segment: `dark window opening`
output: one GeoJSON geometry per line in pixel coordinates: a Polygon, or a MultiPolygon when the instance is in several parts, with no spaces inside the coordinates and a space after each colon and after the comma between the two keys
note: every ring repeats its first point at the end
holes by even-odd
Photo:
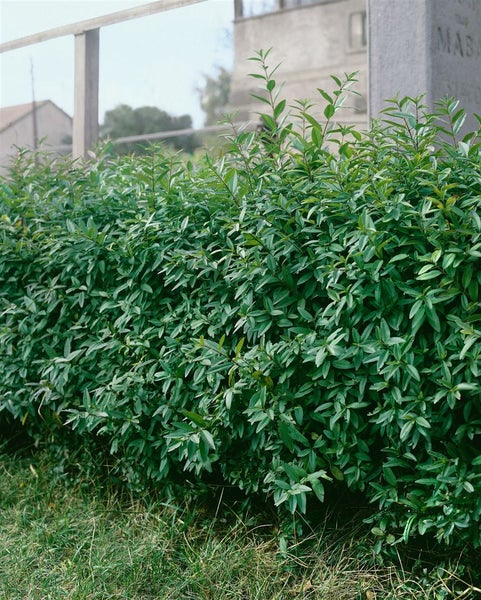
{"type": "Polygon", "coordinates": [[[293,8],[325,2],[327,0],[235,0],[235,15],[237,18],[242,17],[251,17],[278,11],[285,9],[293,8]]]}
{"type": "Polygon", "coordinates": [[[359,12],[351,13],[349,20],[349,45],[351,50],[359,50],[365,48],[367,45],[367,22],[366,11],[361,11],[359,12]]]}

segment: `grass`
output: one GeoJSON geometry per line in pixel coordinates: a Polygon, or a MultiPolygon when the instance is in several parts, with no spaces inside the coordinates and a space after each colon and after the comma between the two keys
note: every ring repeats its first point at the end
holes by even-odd
{"type": "Polygon", "coordinates": [[[400,560],[395,564],[378,566],[371,549],[373,541],[362,527],[353,523],[341,528],[328,519],[311,535],[292,543],[284,553],[280,551],[275,527],[243,520],[221,504],[211,513],[202,507],[174,506],[159,502],[121,497],[112,489],[102,488],[98,482],[85,480],[73,484],[51,476],[52,471],[44,454],[29,459],[3,453],[0,457],[0,600],[114,599],[137,600],[157,599],[166,600],[274,600],[305,599],[342,600],[469,599],[478,597],[475,589],[462,581],[460,567],[444,570],[439,567],[408,573],[400,560]]]}

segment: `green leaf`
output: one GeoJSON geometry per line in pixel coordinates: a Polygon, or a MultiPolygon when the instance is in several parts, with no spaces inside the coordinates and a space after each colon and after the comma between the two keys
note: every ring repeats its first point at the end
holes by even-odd
{"type": "Polygon", "coordinates": [[[200,432],[201,439],[202,438],[205,442],[212,450],[215,450],[215,443],[213,438],[211,434],[208,430],[204,429],[200,432]]]}
{"type": "Polygon", "coordinates": [[[405,422],[401,429],[399,436],[401,441],[403,442],[407,440],[415,423],[414,420],[410,420],[406,422],[405,422]]]}
{"type": "Polygon", "coordinates": [[[343,481],[345,478],[344,473],[336,466],[331,464],[330,469],[331,473],[334,478],[339,481],[343,481]]]}
{"type": "Polygon", "coordinates": [[[411,364],[406,364],[405,366],[406,370],[409,374],[414,380],[419,381],[421,380],[419,373],[415,366],[411,364]]]}
{"type": "Polygon", "coordinates": [[[311,485],[312,491],[313,491],[320,502],[324,502],[325,496],[325,490],[323,484],[317,480],[313,480],[315,481],[311,481],[311,485]]]}
{"type": "Polygon", "coordinates": [[[245,337],[242,337],[236,345],[235,350],[235,357],[238,358],[239,358],[241,351],[244,345],[245,339],[245,337]]]}
{"type": "Polygon", "coordinates": [[[302,434],[298,430],[292,423],[288,422],[280,421],[279,424],[279,431],[284,442],[285,442],[289,449],[293,449],[292,442],[295,441],[301,443],[303,446],[308,447],[310,446],[308,439],[302,434]],[[286,438],[289,438],[290,442],[286,442],[286,438]]]}
{"type": "Polygon", "coordinates": [[[373,527],[371,530],[371,532],[374,536],[379,537],[381,538],[385,536],[385,531],[381,529],[378,527],[373,527]]]}
{"type": "Polygon", "coordinates": [[[267,90],[270,92],[274,89],[276,84],[275,80],[270,79],[270,80],[267,81],[266,86],[267,90]]]}
{"type": "Polygon", "coordinates": [[[192,422],[201,427],[206,427],[208,424],[202,416],[194,412],[186,410],[187,409],[181,409],[181,413],[192,421],[192,422]]]}
{"type": "Polygon", "coordinates": [[[321,123],[311,115],[309,113],[303,112],[302,115],[308,122],[312,127],[319,130],[319,132],[322,128],[321,123]]]}
{"type": "Polygon", "coordinates": [[[275,106],[273,112],[274,118],[275,120],[279,119],[279,118],[284,111],[286,106],[286,100],[282,100],[277,104],[275,106]]]}
{"type": "Polygon", "coordinates": [[[427,419],[421,416],[417,416],[415,420],[417,424],[425,428],[431,428],[431,426],[427,419]]]}
{"type": "Polygon", "coordinates": [[[394,487],[398,486],[397,485],[397,480],[391,468],[387,467],[383,467],[383,471],[384,477],[387,483],[394,487]]]}
{"type": "Polygon", "coordinates": [[[333,105],[334,104],[334,100],[333,99],[327,92],[320,88],[317,88],[317,90],[320,94],[326,101],[329,105],[333,105]]]}
{"type": "Polygon", "coordinates": [[[288,449],[292,452],[294,449],[294,443],[291,437],[289,429],[288,424],[282,421],[280,421],[278,425],[279,433],[282,440],[288,449]]]}
{"type": "Polygon", "coordinates": [[[426,315],[425,311],[424,306],[421,306],[416,312],[412,320],[412,332],[413,334],[417,332],[425,321],[426,315]]]}
{"type": "Polygon", "coordinates": [[[335,112],[335,108],[333,104],[328,104],[324,109],[323,113],[324,113],[325,118],[329,120],[330,119],[334,116],[335,112]]]}
{"type": "Polygon", "coordinates": [[[261,119],[265,127],[272,132],[274,132],[277,128],[277,124],[275,120],[270,116],[266,114],[261,114],[261,119]]]}
{"type": "Polygon", "coordinates": [[[251,93],[250,95],[251,97],[260,101],[270,106],[270,101],[268,98],[261,96],[257,94],[251,93]]]}
{"type": "Polygon", "coordinates": [[[287,463],[283,463],[283,469],[289,478],[294,482],[299,481],[306,476],[305,470],[301,468],[296,465],[287,463]]]}
{"type": "Polygon", "coordinates": [[[417,279],[420,281],[430,280],[439,277],[443,273],[437,269],[433,268],[432,269],[432,265],[426,265],[428,266],[430,270],[428,270],[417,276],[417,279]]]}

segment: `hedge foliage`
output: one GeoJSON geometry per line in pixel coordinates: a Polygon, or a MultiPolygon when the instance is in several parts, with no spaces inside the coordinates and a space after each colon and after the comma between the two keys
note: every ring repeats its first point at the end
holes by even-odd
{"type": "Polygon", "coordinates": [[[340,88],[331,95],[321,90],[324,118],[318,120],[315,108],[300,102],[288,112],[260,52],[258,58],[266,106],[262,130],[233,132],[225,155],[197,166],[157,150],[147,156],[110,158],[107,151],[89,163],[48,163],[22,156],[8,178],[1,180],[0,331],[0,417],[18,420],[38,441],[69,446],[95,443],[117,474],[133,486],[198,486],[207,476],[251,494],[259,491],[295,514],[334,485],[362,493],[376,507],[374,520],[380,544],[427,533],[441,541],[481,545],[481,144],[479,132],[459,138],[464,115],[453,99],[440,103],[436,114],[426,114],[418,97],[389,101],[384,120],[363,135],[333,122],[354,78],[333,79],[340,88]]]}

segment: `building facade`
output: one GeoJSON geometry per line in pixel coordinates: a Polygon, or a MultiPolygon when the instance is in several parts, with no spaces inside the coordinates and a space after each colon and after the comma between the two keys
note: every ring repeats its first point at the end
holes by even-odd
{"type": "Polygon", "coordinates": [[[335,86],[330,75],[342,78],[345,73],[357,72],[358,83],[353,87],[360,95],[351,97],[339,116],[345,124],[355,124],[363,129],[367,124],[367,71],[366,0],[235,0],[234,41],[234,67],[231,88],[230,103],[232,108],[237,111],[239,120],[258,120],[256,114],[263,106],[250,95],[259,93],[259,81],[248,74],[256,71],[256,63],[249,60],[257,51],[271,49],[268,60],[270,67],[280,66],[274,78],[279,83],[283,83],[282,96],[288,101],[308,99],[319,104],[319,110],[322,115],[322,99],[316,88],[321,88],[330,93],[335,86]]]}

